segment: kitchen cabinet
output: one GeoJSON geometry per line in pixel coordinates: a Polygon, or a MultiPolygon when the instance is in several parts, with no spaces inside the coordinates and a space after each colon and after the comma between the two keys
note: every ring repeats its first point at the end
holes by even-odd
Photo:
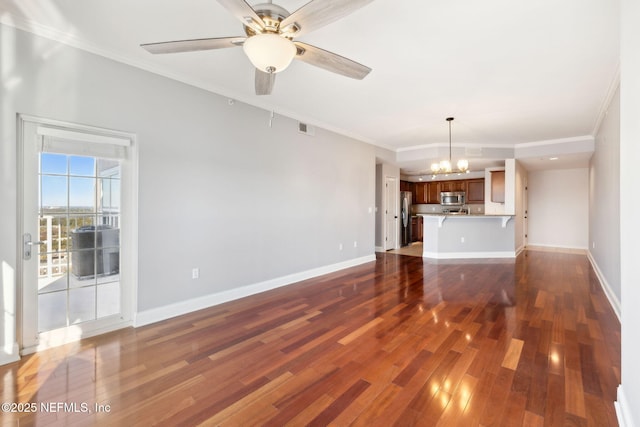
{"type": "Polygon", "coordinates": [[[471,204],[483,204],[485,198],[484,191],[485,181],[483,177],[478,179],[471,179],[466,182],[467,186],[466,193],[466,203],[471,204]]]}
{"type": "Polygon", "coordinates": [[[412,201],[413,204],[440,204],[440,192],[462,191],[466,193],[467,203],[474,204],[483,204],[485,199],[484,190],[484,178],[478,178],[476,179],[441,181],[419,182],[406,182],[407,186],[403,187],[401,182],[401,191],[411,191],[413,196],[412,201]],[[406,189],[402,190],[402,188],[411,188],[411,190],[406,189]]]}
{"type": "Polygon", "coordinates": [[[427,182],[425,189],[426,203],[431,204],[440,204],[440,187],[439,182],[427,182]]]}
{"type": "Polygon", "coordinates": [[[495,203],[505,203],[505,171],[491,171],[491,201],[495,203]]]}
{"type": "Polygon", "coordinates": [[[414,193],[413,202],[415,204],[423,204],[427,203],[425,192],[425,183],[423,182],[418,182],[416,183],[415,184],[415,189],[414,193]]]}
{"type": "Polygon", "coordinates": [[[440,184],[440,191],[442,192],[446,192],[465,191],[466,189],[466,180],[455,180],[451,181],[442,181],[438,184],[440,184]]]}
{"type": "Polygon", "coordinates": [[[401,180],[400,183],[400,191],[409,191],[413,193],[415,191],[414,188],[414,184],[413,182],[401,180]]]}
{"type": "Polygon", "coordinates": [[[414,242],[419,241],[423,241],[423,217],[421,216],[413,216],[411,220],[412,230],[411,228],[412,241],[414,242]]]}

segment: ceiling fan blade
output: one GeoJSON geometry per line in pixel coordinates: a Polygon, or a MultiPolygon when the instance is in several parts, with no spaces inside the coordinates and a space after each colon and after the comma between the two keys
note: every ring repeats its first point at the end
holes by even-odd
{"type": "Polygon", "coordinates": [[[296,37],[314,30],[337,20],[349,14],[373,1],[374,0],[312,0],[291,14],[280,23],[280,28],[282,32],[287,32],[287,27],[291,26],[294,24],[301,29],[295,33],[296,37]]]}
{"type": "Polygon", "coordinates": [[[216,0],[245,25],[250,27],[257,32],[261,32],[265,28],[265,24],[261,18],[256,13],[252,7],[244,0],[216,0]]]}
{"type": "Polygon", "coordinates": [[[236,47],[242,45],[246,37],[239,36],[237,37],[212,38],[185,40],[143,44],[139,45],[152,54],[162,54],[183,52],[209,50],[236,47]]]}
{"type": "Polygon", "coordinates": [[[295,58],[304,62],[344,76],[360,80],[367,76],[372,69],[354,61],[336,54],[302,42],[293,42],[297,47],[297,53],[295,58]]]}
{"type": "Polygon", "coordinates": [[[275,81],[275,73],[267,73],[260,70],[256,68],[255,73],[255,90],[257,95],[268,95],[272,92],[275,81]]]}

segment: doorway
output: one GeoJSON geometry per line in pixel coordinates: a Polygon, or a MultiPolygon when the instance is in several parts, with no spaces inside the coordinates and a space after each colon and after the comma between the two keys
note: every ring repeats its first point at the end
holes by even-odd
{"type": "Polygon", "coordinates": [[[136,260],[135,251],[137,244],[135,221],[137,208],[137,169],[134,135],[120,132],[26,116],[19,116],[19,131],[19,240],[22,244],[19,280],[21,353],[25,354],[131,325],[135,295],[136,260]]]}
{"type": "Polygon", "coordinates": [[[385,205],[384,209],[385,215],[385,233],[384,250],[394,249],[398,248],[399,223],[398,219],[399,215],[399,191],[396,178],[387,176],[385,179],[385,205]]]}
{"type": "Polygon", "coordinates": [[[528,244],[528,215],[529,217],[528,210],[528,183],[525,177],[524,184],[522,190],[523,197],[522,201],[523,205],[523,248],[527,248],[528,244]]]}

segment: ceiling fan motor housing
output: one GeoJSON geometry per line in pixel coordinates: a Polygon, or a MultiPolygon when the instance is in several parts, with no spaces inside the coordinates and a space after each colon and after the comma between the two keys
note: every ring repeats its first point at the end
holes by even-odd
{"type": "MultiPolygon", "coordinates": [[[[280,6],[272,3],[263,3],[255,6],[253,8],[256,13],[262,20],[265,26],[265,32],[279,34],[287,38],[292,39],[294,35],[300,28],[293,24],[292,28],[288,28],[283,32],[280,26],[280,22],[289,16],[290,14],[287,10],[280,6]]],[[[245,25],[244,28],[246,34],[250,37],[258,34],[254,29],[249,26],[245,25]]]]}

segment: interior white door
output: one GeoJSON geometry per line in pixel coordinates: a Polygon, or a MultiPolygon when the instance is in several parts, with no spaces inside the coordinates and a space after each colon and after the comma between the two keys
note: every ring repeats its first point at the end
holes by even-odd
{"type": "Polygon", "coordinates": [[[127,270],[127,262],[121,255],[123,245],[121,229],[128,217],[122,215],[122,165],[126,158],[126,139],[117,144],[117,138],[40,121],[20,118],[21,173],[20,188],[22,255],[19,283],[21,294],[21,350],[23,354],[72,341],[87,336],[129,325],[131,321],[131,280],[123,280],[122,269],[127,270]]]}
{"type": "Polygon", "coordinates": [[[399,196],[396,184],[396,177],[385,177],[385,242],[384,249],[387,250],[398,248],[399,220],[399,202],[398,198],[399,196]]]}

